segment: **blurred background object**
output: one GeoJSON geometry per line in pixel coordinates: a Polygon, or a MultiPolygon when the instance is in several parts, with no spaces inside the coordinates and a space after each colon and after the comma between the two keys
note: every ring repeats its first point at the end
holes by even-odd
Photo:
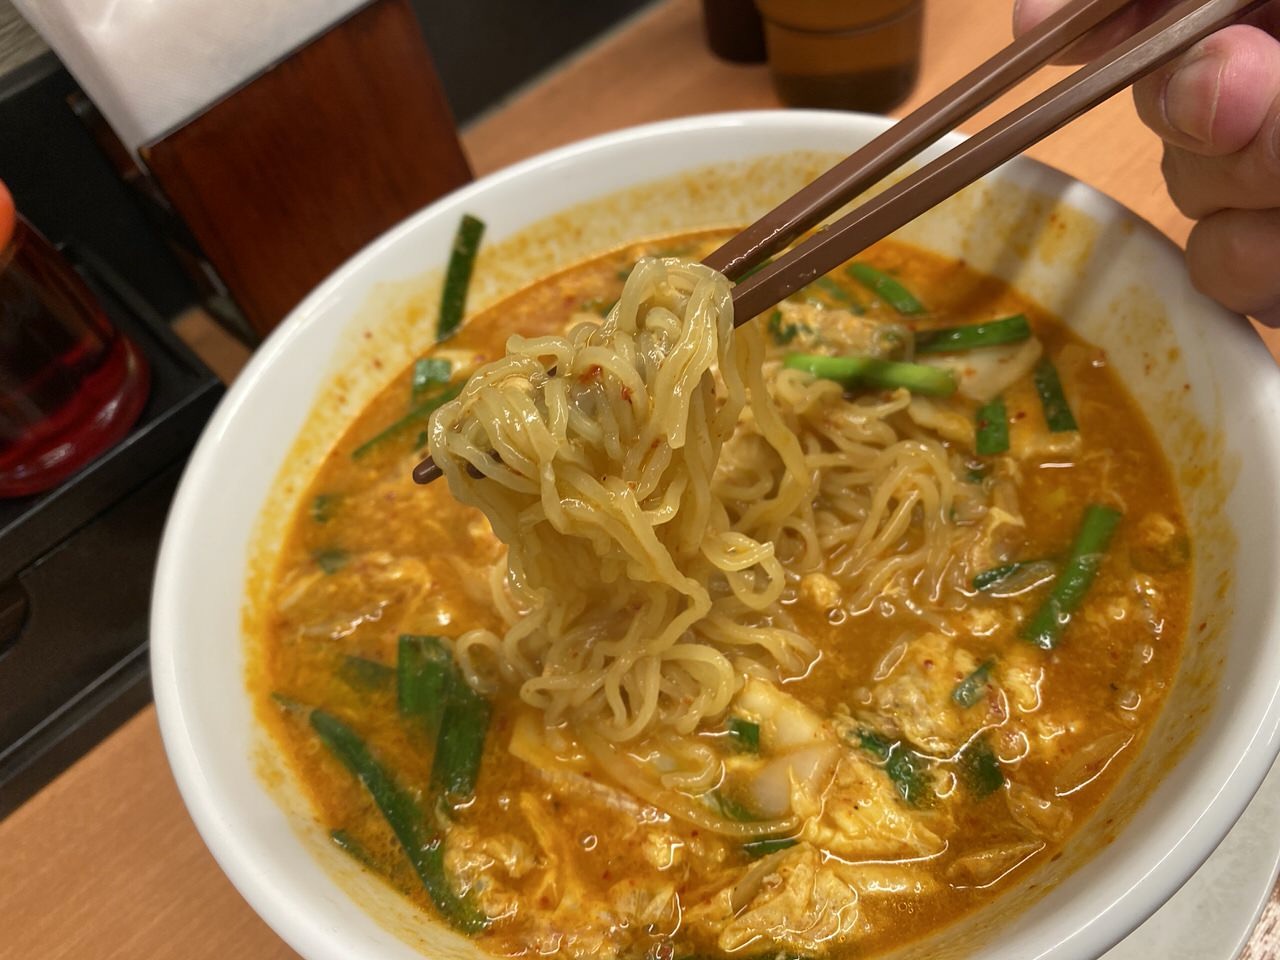
{"type": "Polygon", "coordinates": [[[715,55],[730,62],[747,63],[758,63],[766,61],[766,52],[762,18],[753,0],[702,0],[703,20],[708,46],[715,55]]]}
{"type": "Polygon", "coordinates": [[[791,106],[886,112],[908,97],[918,77],[923,29],[923,0],[755,0],[764,21],[769,64],[777,94],[791,106]]]}

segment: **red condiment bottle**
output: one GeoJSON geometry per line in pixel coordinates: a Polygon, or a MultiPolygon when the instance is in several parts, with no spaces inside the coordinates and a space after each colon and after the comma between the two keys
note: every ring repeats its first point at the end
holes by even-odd
{"type": "Polygon", "coordinates": [[[139,350],[109,322],[87,286],[49,242],[18,215],[8,189],[0,182],[0,498],[28,495],[53,487],[125,436],[144,406],[149,386],[149,368],[139,350]]]}

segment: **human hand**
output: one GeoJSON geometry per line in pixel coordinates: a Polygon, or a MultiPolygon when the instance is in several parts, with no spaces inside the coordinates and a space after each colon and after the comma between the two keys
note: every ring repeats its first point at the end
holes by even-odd
{"type": "MultiPolygon", "coordinates": [[[[1181,212],[1196,221],[1187,242],[1186,258],[1194,286],[1232,310],[1249,315],[1268,326],[1280,327],[1280,38],[1280,0],[1275,0],[1244,23],[1229,26],[1199,42],[1179,58],[1134,84],[1134,96],[1140,118],[1165,141],[1162,168],[1170,196],[1181,212]]],[[[1068,55],[1073,62],[1087,60],[1139,30],[1175,4],[1169,0],[1140,0],[1072,48],[1068,55]]],[[[1021,35],[1069,0],[1015,0],[1014,30],[1021,35]]]]}

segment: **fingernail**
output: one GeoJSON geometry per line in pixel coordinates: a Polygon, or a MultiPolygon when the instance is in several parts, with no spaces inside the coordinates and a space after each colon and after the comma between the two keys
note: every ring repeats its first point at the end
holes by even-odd
{"type": "Polygon", "coordinates": [[[1184,65],[1171,75],[1164,88],[1163,109],[1166,121],[1172,129],[1199,142],[1210,142],[1217,108],[1224,60],[1211,54],[1203,56],[1184,65]]]}

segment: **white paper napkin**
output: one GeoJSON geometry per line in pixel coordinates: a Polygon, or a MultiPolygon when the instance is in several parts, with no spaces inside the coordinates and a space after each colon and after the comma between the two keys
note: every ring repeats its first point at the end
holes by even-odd
{"type": "Polygon", "coordinates": [[[16,7],[43,36],[129,149],[133,150],[176,127],[359,6],[365,0],[13,0],[16,7]]]}

